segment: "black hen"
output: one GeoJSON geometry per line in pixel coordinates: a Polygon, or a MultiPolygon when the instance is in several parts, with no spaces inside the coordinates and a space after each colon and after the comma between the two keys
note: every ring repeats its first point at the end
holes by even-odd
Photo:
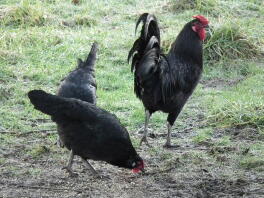
{"type": "Polygon", "coordinates": [[[155,16],[144,12],[137,21],[136,30],[140,22],[143,22],[143,24],[140,37],[135,42],[128,55],[128,61],[132,56],[132,62],[131,71],[134,72],[134,90],[136,95],[144,104],[146,116],[144,130],[144,134],[141,140],[140,145],[144,140],[149,145],[147,141],[147,128],[151,114],[159,110],[169,114],[167,118],[168,124],[168,133],[165,147],[171,147],[171,128],[187,100],[192,93],[200,78],[203,69],[202,42],[205,38],[205,27],[208,26],[208,20],[204,17],[199,15],[194,17],[195,19],[187,23],[183,28],[172,45],[168,54],[162,54],[160,43],[160,32],[157,21],[155,16]]]}
{"type": "MultiPolygon", "coordinates": [[[[63,80],[60,85],[58,90],[57,95],[60,96],[68,98],[74,98],[78,99],[95,104],[96,104],[96,88],[97,88],[94,71],[95,64],[96,60],[96,56],[98,48],[98,44],[97,43],[93,43],[89,54],[85,62],[80,59],[78,59],[78,65],[76,69],[69,73],[69,75],[65,78],[63,80]]],[[[62,142],[58,138],[57,143],[60,147],[64,146],[62,142]]]]}
{"type": "Polygon", "coordinates": [[[68,98],[74,98],[78,99],[94,104],[96,104],[96,82],[95,78],[94,69],[98,47],[97,43],[93,43],[92,47],[86,61],[82,61],[81,59],[78,59],[78,64],[77,68],[68,75],[62,82],[58,90],[57,95],[60,96],[68,98]]]}
{"type": "Polygon", "coordinates": [[[68,164],[67,164],[66,169],[69,173],[73,173],[71,169],[74,155],[80,156],[87,166],[95,173],[96,172],[87,160],[90,159],[104,161],[113,165],[126,168],[131,169],[135,172],[144,171],[144,164],[142,159],[137,153],[132,145],[128,132],[120,123],[116,116],[90,103],[71,98],[65,98],[49,94],[39,90],[33,90],[28,93],[31,102],[36,109],[51,116],[52,120],[57,123],[58,129],[58,133],[62,142],[71,152],[68,164]]]}

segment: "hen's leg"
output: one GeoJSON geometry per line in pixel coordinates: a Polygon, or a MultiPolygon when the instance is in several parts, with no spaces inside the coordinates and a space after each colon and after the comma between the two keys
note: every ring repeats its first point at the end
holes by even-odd
{"type": "Polygon", "coordinates": [[[94,175],[99,175],[95,169],[93,167],[86,159],[82,158],[81,158],[87,168],[91,170],[94,175]]]}
{"type": "Polygon", "coordinates": [[[166,143],[165,143],[164,147],[169,148],[177,147],[177,145],[172,145],[171,142],[171,137],[172,127],[174,123],[180,112],[180,111],[178,112],[171,113],[168,115],[167,122],[168,120],[167,125],[168,131],[166,143]]]}
{"type": "Polygon", "coordinates": [[[74,156],[73,152],[71,149],[70,154],[67,165],[66,166],[66,167],[61,168],[64,169],[71,175],[69,176],[78,176],[78,174],[74,173],[72,169],[72,167],[74,156]]]}
{"type": "Polygon", "coordinates": [[[58,147],[63,148],[64,148],[64,144],[61,140],[59,136],[57,138],[57,142],[56,143],[58,147]]]}
{"type": "Polygon", "coordinates": [[[144,131],[143,136],[140,142],[140,147],[142,144],[142,142],[145,142],[147,146],[150,146],[147,140],[148,126],[151,114],[148,110],[145,110],[145,120],[144,131]]]}

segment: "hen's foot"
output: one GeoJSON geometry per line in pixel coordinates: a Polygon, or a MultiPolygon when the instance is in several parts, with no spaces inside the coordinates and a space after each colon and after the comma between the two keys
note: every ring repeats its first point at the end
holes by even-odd
{"type": "Polygon", "coordinates": [[[69,174],[70,177],[76,177],[79,175],[76,173],[74,173],[72,169],[67,166],[65,167],[63,167],[62,170],[66,170],[69,174]]]}
{"type": "Polygon", "coordinates": [[[144,141],[145,143],[148,147],[151,147],[150,144],[149,144],[146,136],[143,136],[140,142],[140,147],[144,141]]]}

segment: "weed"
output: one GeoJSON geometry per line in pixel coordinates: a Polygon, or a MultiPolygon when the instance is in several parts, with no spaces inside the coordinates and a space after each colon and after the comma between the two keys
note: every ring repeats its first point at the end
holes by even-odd
{"type": "Polygon", "coordinates": [[[262,171],[264,170],[263,168],[264,166],[264,159],[257,156],[247,156],[243,158],[240,162],[240,166],[247,169],[256,169],[262,171]]]}
{"type": "Polygon", "coordinates": [[[212,30],[211,34],[207,38],[204,48],[204,52],[206,60],[219,60],[222,58],[228,59],[227,58],[233,59],[236,58],[251,58],[262,57],[264,54],[257,43],[252,39],[249,38],[243,31],[238,24],[228,22],[212,30]]]}
{"type": "Polygon", "coordinates": [[[46,146],[40,145],[34,147],[27,153],[30,155],[34,158],[38,158],[42,155],[49,152],[49,150],[46,146]]]}
{"type": "Polygon", "coordinates": [[[216,142],[216,145],[222,146],[226,146],[231,144],[230,136],[224,136],[216,142]]]}
{"type": "Polygon", "coordinates": [[[209,97],[211,102],[210,110],[209,111],[211,115],[208,118],[209,122],[213,123],[217,125],[222,125],[225,127],[240,126],[244,126],[248,125],[259,128],[259,129],[263,129],[264,125],[264,110],[263,86],[260,85],[263,79],[263,75],[258,75],[249,78],[238,86],[230,90],[224,91],[221,95],[209,97]],[[253,85],[253,89],[249,88],[253,85]]]}
{"type": "Polygon", "coordinates": [[[206,128],[204,129],[200,129],[197,133],[197,135],[193,137],[193,141],[196,143],[202,143],[207,141],[211,138],[212,134],[212,129],[210,128],[206,128]]]}
{"type": "Polygon", "coordinates": [[[78,25],[82,25],[90,27],[94,25],[96,25],[97,22],[91,17],[89,16],[76,16],[75,19],[75,23],[78,25]]]}
{"type": "Polygon", "coordinates": [[[0,22],[2,25],[9,26],[21,26],[19,25],[26,26],[39,26],[44,25],[46,16],[43,11],[41,7],[38,5],[31,5],[29,1],[25,0],[18,4],[20,5],[9,7],[2,7],[0,10],[0,22]]]}
{"type": "Polygon", "coordinates": [[[198,12],[210,13],[216,9],[217,7],[217,0],[170,0],[164,7],[164,9],[174,12],[181,12],[185,10],[190,10],[192,9],[200,11],[198,12]]]}

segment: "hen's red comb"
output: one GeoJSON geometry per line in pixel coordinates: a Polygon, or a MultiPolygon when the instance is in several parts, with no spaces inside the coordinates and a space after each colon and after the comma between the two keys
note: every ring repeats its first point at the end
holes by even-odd
{"type": "Polygon", "coordinates": [[[195,18],[199,20],[203,25],[208,25],[209,22],[208,19],[207,20],[204,16],[200,15],[196,15],[198,16],[193,16],[193,18],[195,18]]]}

